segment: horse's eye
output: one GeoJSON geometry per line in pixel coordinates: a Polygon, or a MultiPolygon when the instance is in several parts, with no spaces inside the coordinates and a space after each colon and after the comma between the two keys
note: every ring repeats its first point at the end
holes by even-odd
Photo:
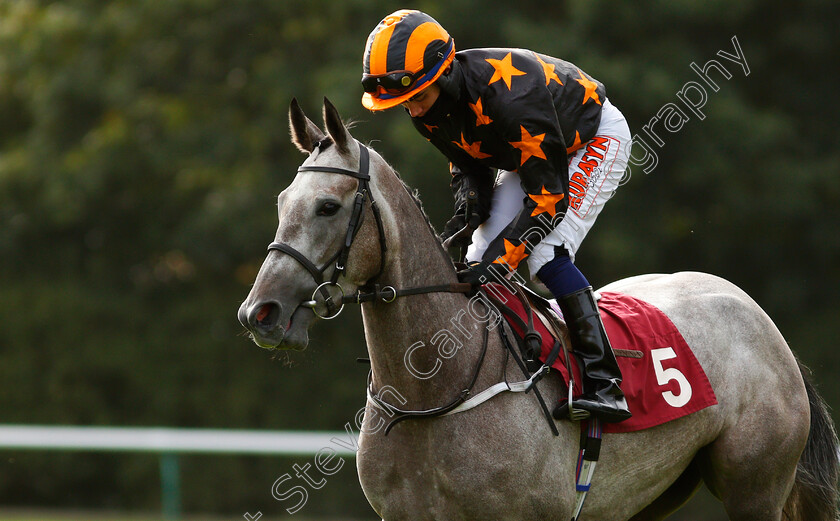
{"type": "Polygon", "coordinates": [[[340,209],[340,205],[336,203],[332,202],[325,202],[321,204],[316,213],[320,216],[332,216],[340,209]]]}

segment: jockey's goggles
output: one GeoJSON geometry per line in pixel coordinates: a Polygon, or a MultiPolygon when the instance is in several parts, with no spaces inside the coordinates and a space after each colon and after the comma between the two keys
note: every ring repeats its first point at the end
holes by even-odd
{"type": "Polygon", "coordinates": [[[413,73],[410,71],[397,71],[388,74],[373,76],[375,75],[364,75],[361,82],[365,92],[381,96],[382,93],[397,96],[401,95],[411,90],[420,78],[427,76],[425,74],[413,73]]]}
{"type": "Polygon", "coordinates": [[[361,81],[364,91],[372,96],[381,100],[388,100],[404,96],[412,91],[422,89],[441,75],[443,66],[451,64],[454,54],[454,40],[450,38],[446,49],[437,55],[441,58],[435,65],[425,72],[423,70],[415,72],[404,70],[377,75],[364,74],[361,81]]]}

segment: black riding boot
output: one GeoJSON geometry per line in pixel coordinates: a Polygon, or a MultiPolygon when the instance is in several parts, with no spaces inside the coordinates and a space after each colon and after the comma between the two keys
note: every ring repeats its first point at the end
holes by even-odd
{"type": "Polygon", "coordinates": [[[583,364],[583,396],[573,401],[573,407],[588,411],[599,418],[602,422],[611,423],[623,421],[631,417],[624,395],[619,386],[621,382],[621,374],[597,307],[591,286],[557,299],[569,329],[572,345],[583,364]]]}

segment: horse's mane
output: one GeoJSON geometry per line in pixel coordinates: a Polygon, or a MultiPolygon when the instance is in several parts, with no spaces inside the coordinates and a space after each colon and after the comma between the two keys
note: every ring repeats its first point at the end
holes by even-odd
{"type": "Polygon", "coordinates": [[[419,195],[419,190],[411,188],[392,165],[386,161],[387,165],[394,174],[420,211],[431,234],[435,237],[439,252],[443,256],[452,264],[452,259],[447,251],[443,247],[442,243],[429,217],[424,208],[419,195]]]}

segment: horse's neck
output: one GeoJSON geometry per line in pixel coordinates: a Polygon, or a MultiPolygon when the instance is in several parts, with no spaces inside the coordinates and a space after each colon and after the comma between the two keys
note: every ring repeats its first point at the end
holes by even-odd
{"type": "MultiPolygon", "coordinates": [[[[427,407],[441,405],[470,382],[481,346],[483,324],[474,318],[475,312],[470,310],[470,301],[463,294],[439,292],[399,298],[391,303],[376,303],[363,306],[365,332],[373,370],[374,386],[379,389],[387,385],[409,400],[406,406],[427,407]]],[[[446,284],[457,282],[453,268],[414,201],[400,186],[397,196],[389,194],[388,202],[391,217],[388,236],[388,249],[385,268],[379,279],[380,284],[401,288],[446,284]]]]}

